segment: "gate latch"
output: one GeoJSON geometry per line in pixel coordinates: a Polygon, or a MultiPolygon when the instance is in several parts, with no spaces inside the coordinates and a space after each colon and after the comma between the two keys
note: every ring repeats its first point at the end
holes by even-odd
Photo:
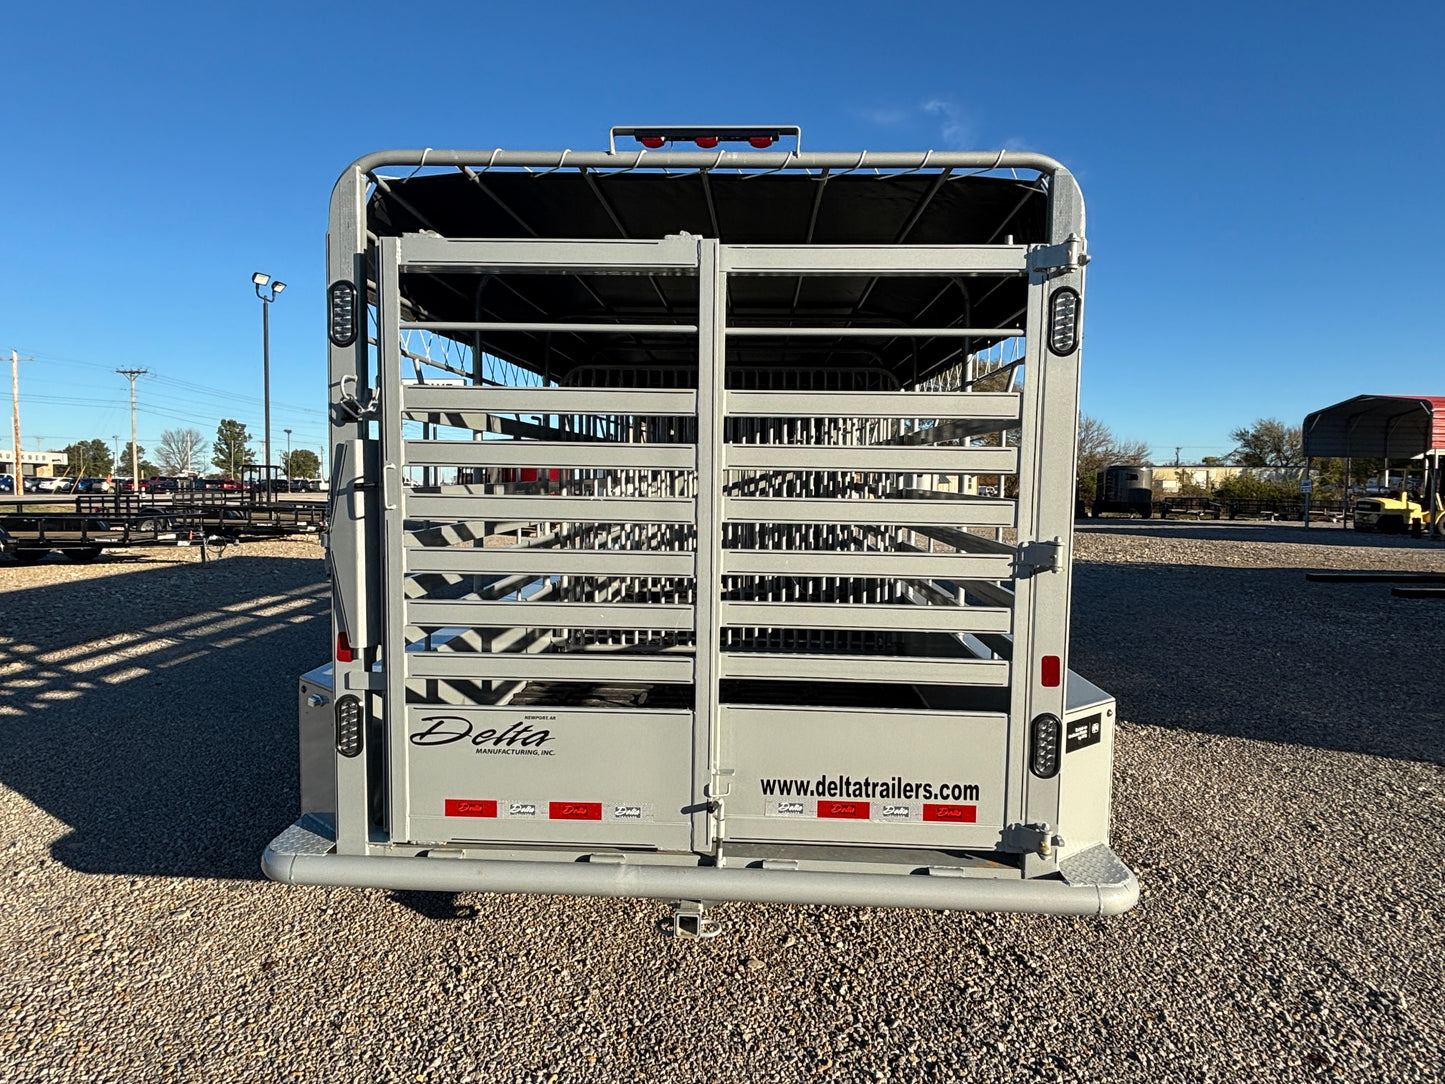
{"type": "Polygon", "coordinates": [[[363,405],[352,390],[358,386],[355,374],[343,374],[340,384],[337,405],[355,421],[363,421],[369,416],[377,413],[380,405],[380,388],[373,389],[369,402],[363,405]]]}
{"type": "Polygon", "coordinates": [[[1046,571],[1056,572],[1060,570],[1061,539],[1055,538],[1050,540],[1040,540],[1023,543],[1016,548],[1014,563],[1016,576],[1022,578],[1046,571]]]}

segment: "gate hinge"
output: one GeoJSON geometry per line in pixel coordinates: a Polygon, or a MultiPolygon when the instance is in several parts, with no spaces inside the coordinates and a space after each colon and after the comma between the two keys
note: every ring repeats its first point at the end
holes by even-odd
{"type": "Polygon", "coordinates": [[[1090,261],[1091,257],[1087,253],[1085,240],[1074,233],[1058,244],[1037,246],[1029,251],[1027,259],[1028,270],[1039,272],[1060,273],[1079,269],[1090,261]]]}
{"type": "Polygon", "coordinates": [[[1058,537],[1050,540],[1039,540],[1023,543],[1016,548],[1014,562],[1016,577],[1027,577],[1043,571],[1060,571],[1060,557],[1062,550],[1062,541],[1058,537]]]}

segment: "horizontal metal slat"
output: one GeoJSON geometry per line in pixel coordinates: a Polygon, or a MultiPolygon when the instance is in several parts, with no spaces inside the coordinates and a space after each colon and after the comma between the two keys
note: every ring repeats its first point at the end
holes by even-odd
{"type": "Polygon", "coordinates": [[[696,391],[684,389],[612,389],[548,388],[406,384],[401,387],[403,415],[456,412],[605,415],[678,416],[696,414],[696,391]]]}
{"type": "Polygon", "coordinates": [[[535,654],[464,652],[406,652],[407,677],[447,679],[688,683],[693,682],[694,660],[690,654],[624,654],[581,652],[535,654]]]}
{"type": "Polygon", "coordinates": [[[1012,558],[1005,555],[878,553],[806,551],[726,550],[722,554],[722,575],[739,575],[846,576],[888,578],[1002,580],[1012,576],[1012,558]]]}
{"type": "Polygon", "coordinates": [[[697,325],[677,324],[623,324],[469,321],[403,321],[399,326],[404,330],[499,332],[524,332],[538,334],[612,334],[635,335],[695,335],[699,331],[697,325]]]}
{"type": "Polygon", "coordinates": [[[595,441],[533,441],[487,440],[479,441],[409,440],[404,443],[407,465],[448,466],[508,466],[585,469],[693,469],[696,464],[696,447],[690,444],[631,444],[595,441]]]}
{"type": "Polygon", "coordinates": [[[813,603],[766,603],[722,601],[721,623],[725,625],[756,628],[869,630],[931,632],[1008,632],[1011,628],[1011,611],[1006,609],[939,605],[877,605],[813,603]]]}
{"type": "Polygon", "coordinates": [[[414,600],[407,604],[405,619],[411,625],[452,625],[490,627],[685,630],[694,628],[694,608],[689,605],[659,604],[604,604],[582,603],[435,601],[414,600]]]}
{"type": "MultiPolygon", "coordinates": [[[[1024,329],[1018,327],[1000,328],[933,327],[876,327],[778,326],[756,327],[727,327],[726,334],[731,337],[883,338],[994,338],[1020,336],[1024,334],[1024,329]]],[[[436,327],[437,325],[404,325],[403,327],[436,327]]]]}
{"type": "Polygon", "coordinates": [[[594,575],[600,576],[692,577],[695,571],[695,559],[693,553],[662,553],[502,547],[487,548],[406,548],[403,553],[407,571],[470,574],[594,575]]]}
{"type": "Polygon", "coordinates": [[[724,398],[726,414],[741,417],[836,417],[966,419],[988,418],[1009,421],[1019,419],[1021,398],[1018,393],[914,392],[808,392],[786,391],[728,391],[724,398]]]}
{"type": "Polygon", "coordinates": [[[449,239],[422,234],[405,234],[399,240],[399,258],[404,272],[432,270],[482,269],[562,273],[571,271],[594,270],[600,273],[689,273],[695,271],[699,259],[697,238],[679,235],[656,240],[562,241],[542,243],[524,240],[449,239]]]}
{"type": "Polygon", "coordinates": [[[884,498],[871,500],[725,497],[723,503],[723,518],[730,521],[781,523],[819,523],[834,524],[873,523],[899,525],[1015,526],[1016,503],[1006,500],[913,500],[884,498]]]}
{"type": "Polygon", "coordinates": [[[575,498],[540,495],[440,495],[408,493],[404,496],[406,516],[421,518],[478,518],[527,522],[661,523],[689,523],[694,520],[695,502],[689,498],[575,498]]]}
{"type": "Polygon", "coordinates": [[[807,681],[906,683],[945,685],[1005,686],[1008,682],[1010,663],[1000,660],[937,658],[903,658],[890,656],[725,652],[720,657],[720,677],[807,681]]]}
{"type": "Polygon", "coordinates": [[[751,275],[943,275],[961,272],[984,273],[1019,273],[1027,270],[1027,248],[1017,245],[936,245],[914,246],[866,245],[723,245],[721,251],[721,267],[729,273],[751,275]]]}
{"type": "Polygon", "coordinates": [[[763,445],[728,444],[723,447],[723,469],[786,470],[814,470],[856,472],[1011,474],[1017,472],[1018,449],[1011,447],[946,448],[889,446],[763,445]]]}

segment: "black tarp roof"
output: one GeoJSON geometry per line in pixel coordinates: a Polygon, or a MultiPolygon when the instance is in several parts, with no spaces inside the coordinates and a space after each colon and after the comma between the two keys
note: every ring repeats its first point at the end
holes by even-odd
{"type": "Polygon", "coordinates": [[[1417,396],[1361,395],[1307,415],[1302,428],[1304,453],[1307,457],[1372,458],[1409,459],[1434,450],[1445,449],[1445,397],[1417,396]]]}
{"type": "MultiPolygon", "coordinates": [[[[387,180],[372,192],[366,225],[377,236],[430,230],[450,238],[653,239],[683,231],[727,243],[921,244],[1047,243],[1048,195],[1037,181],[937,173],[809,175],[794,171],[763,174],[570,171],[450,173],[387,180]]],[[[738,277],[730,283],[730,319],[733,325],[795,323],[834,326],[1020,326],[1027,293],[1024,279],[891,277],[878,279],[831,277],[738,277]]],[[[499,276],[482,287],[477,276],[425,274],[404,276],[401,293],[413,312],[431,320],[693,322],[696,314],[696,280],[660,277],[499,276]]],[[[747,364],[870,365],[887,369],[905,383],[945,364],[960,348],[959,339],[904,340],[734,340],[729,356],[747,364]]],[[[690,347],[676,337],[560,336],[542,346],[537,336],[494,332],[480,344],[485,351],[557,377],[583,364],[665,365],[683,362],[690,347]]],[[[970,340],[966,349],[980,350],[990,343],[970,340]]]]}

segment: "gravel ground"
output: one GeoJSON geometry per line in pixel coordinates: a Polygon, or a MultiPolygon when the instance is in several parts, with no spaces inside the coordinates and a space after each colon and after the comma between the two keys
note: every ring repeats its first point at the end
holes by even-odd
{"type": "Polygon", "coordinates": [[[239,545],[202,569],[194,551],[130,551],[84,567],[51,560],[34,567],[0,566],[0,948],[0,1080],[173,1081],[1335,1080],[1442,1080],[1437,1024],[1445,986],[1439,831],[1445,808],[1439,665],[1445,604],[1391,599],[1387,586],[1306,584],[1300,568],[1445,568],[1445,546],[1295,528],[1119,522],[1079,532],[1073,665],[1120,698],[1114,845],[1144,881],[1141,905],[1122,918],[1088,919],[728,905],[729,934],[708,943],[678,943],[660,936],[660,903],[285,888],[259,878],[259,851],[293,817],[295,677],[327,654],[324,581],[314,541],[239,545]]]}

